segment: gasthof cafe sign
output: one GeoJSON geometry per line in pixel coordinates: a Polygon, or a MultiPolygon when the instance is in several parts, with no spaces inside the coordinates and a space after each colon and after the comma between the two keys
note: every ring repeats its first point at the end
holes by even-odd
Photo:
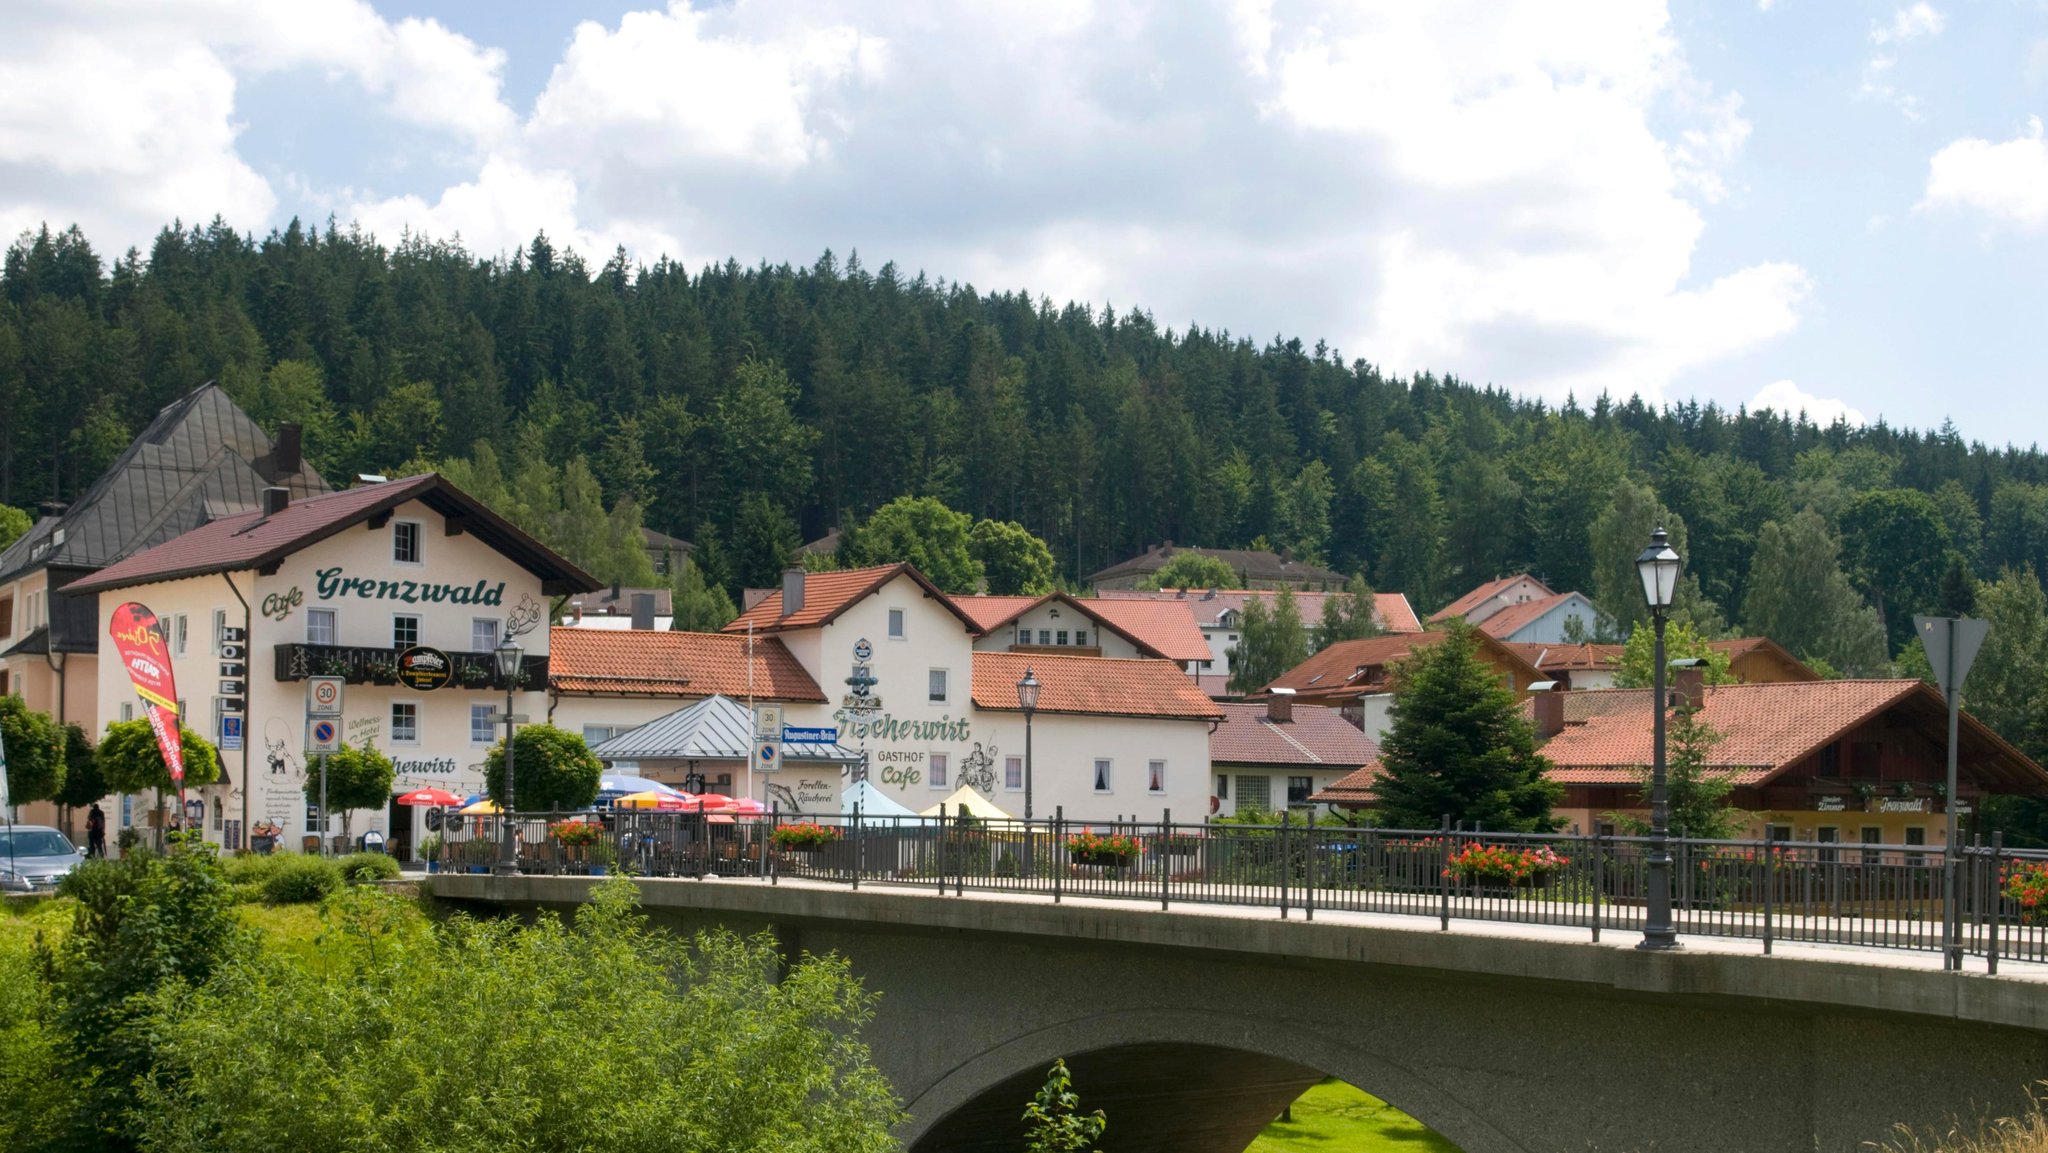
{"type": "Polygon", "coordinates": [[[507,582],[499,581],[494,584],[480,579],[470,586],[420,581],[349,577],[341,565],[316,571],[316,596],[323,601],[350,597],[396,601],[407,604],[440,603],[494,606],[501,605],[507,582]]]}

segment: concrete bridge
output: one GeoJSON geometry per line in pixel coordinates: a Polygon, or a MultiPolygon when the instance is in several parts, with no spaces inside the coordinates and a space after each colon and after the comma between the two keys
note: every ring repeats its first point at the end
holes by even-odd
{"type": "MultiPolygon", "coordinates": [[[[1883,1137],[1893,1123],[1930,1124],[1987,1109],[2008,1114],[2024,1105],[2027,1086],[2048,1076],[2048,966],[2007,964],[1998,976],[1941,972],[1936,955],[1791,945],[1764,957],[1753,942],[1689,939],[1680,954],[1638,953],[1628,933],[1595,944],[1538,927],[1463,923],[1444,933],[1429,919],[1323,912],[1313,924],[1237,907],[1148,908],[1133,903],[835,886],[792,882],[642,880],[643,902],[657,924],[775,930],[789,953],[839,951],[882,1002],[866,1037],[912,1115],[900,1134],[912,1153],[1017,1149],[1018,1116],[1053,1059],[1065,1057],[1086,1105],[1109,1115],[1104,1153],[1238,1153],[1296,1094],[1330,1074],[1386,1099],[1472,1153],[1837,1153],[1883,1137]]],[[[442,875],[429,879],[436,897],[480,910],[572,909],[594,882],[580,877],[442,875]]]]}

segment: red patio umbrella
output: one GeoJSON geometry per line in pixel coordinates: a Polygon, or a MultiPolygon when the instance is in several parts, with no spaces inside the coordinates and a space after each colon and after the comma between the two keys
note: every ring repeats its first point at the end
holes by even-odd
{"type": "Polygon", "coordinates": [[[461,805],[463,798],[445,790],[434,788],[425,788],[406,793],[395,798],[397,804],[411,806],[447,807],[461,805]]]}

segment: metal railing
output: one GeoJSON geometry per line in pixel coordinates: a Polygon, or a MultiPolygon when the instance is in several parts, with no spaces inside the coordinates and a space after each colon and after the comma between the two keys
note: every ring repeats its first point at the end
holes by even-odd
{"type": "MultiPolygon", "coordinates": [[[[657,878],[718,876],[915,886],[958,895],[973,890],[1142,901],[1226,904],[1276,909],[1283,918],[1329,910],[1492,921],[1579,928],[1597,942],[1603,933],[1643,930],[1650,839],[1630,836],[1506,834],[1458,829],[1398,830],[1303,824],[1177,824],[1170,820],[982,819],[969,816],[872,818],[859,815],[732,817],[686,812],[609,811],[512,816],[522,872],[544,874],[624,872],[657,878]]],[[[1943,849],[1920,846],[1672,838],[1675,920],[1680,934],[1754,939],[1768,952],[1779,940],[1939,952],[1943,946],[1943,849]]],[[[1957,918],[1960,949],[1996,967],[2001,958],[2048,962],[2048,853],[2007,850],[1995,839],[1960,850],[1957,918]]],[[[442,870],[489,872],[501,853],[501,819],[483,816],[443,835],[432,863],[442,870]]]]}

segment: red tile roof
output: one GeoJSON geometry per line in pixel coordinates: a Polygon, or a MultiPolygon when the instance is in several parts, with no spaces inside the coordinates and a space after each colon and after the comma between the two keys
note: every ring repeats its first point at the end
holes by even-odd
{"type": "Polygon", "coordinates": [[[976,595],[953,597],[955,604],[973,620],[979,632],[986,634],[1013,620],[1027,610],[1049,598],[1044,596],[1012,595],[976,595]]]}
{"type": "MultiPolygon", "coordinates": [[[[1206,628],[1218,627],[1220,615],[1227,611],[1241,614],[1246,602],[1253,597],[1263,598],[1269,607],[1277,592],[1273,590],[1159,590],[1103,589],[1097,591],[1095,599],[1117,601],[1170,601],[1186,604],[1200,626],[1206,628]]],[[[1382,627],[1388,632],[1421,632],[1422,624],[1405,594],[1397,592],[1375,593],[1375,615],[1382,627]]],[[[1303,621],[1311,625],[1320,618],[1325,600],[1343,593],[1293,591],[1293,596],[1303,621]]]]}
{"type": "Polygon", "coordinates": [[[823,703],[827,698],[786,647],[773,635],[752,638],[752,674],[749,678],[749,638],[735,635],[643,630],[608,630],[555,627],[549,633],[549,671],[552,688],[563,693],[697,698],[719,693],[743,701],[749,693],[760,699],[823,703]]]}
{"type": "Polygon", "coordinates": [[[1430,622],[1440,622],[1468,614],[1519,581],[1526,580],[1549,593],[1548,587],[1525,573],[1518,573],[1482,584],[1430,616],[1430,622]]]}
{"type": "Polygon", "coordinates": [[[897,576],[907,576],[922,586],[926,592],[973,630],[979,632],[972,617],[911,564],[901,563],[862,569],[805,573],[803,607],[787,617],[782,616],[783,591],[777,587],[721,630],[730,633],[769,632],[827,625],[858,601],[875,592],[897,576]]]}
{"type": "Polygon", "coordinates": [[[67,587],[74,592],[100,591],[203,575],[265,567],[343,530],[414,499],[462,523],[467,530],[540,578],[551,595],[598,590],[599,582],[435,473],[297,499],[273,516],[257,510],[221,518],[101,569],[67,587]]]}
{"type": "Polygon", "coordinates": [[[1223,703],[1224,720],[1211,735],[1211,760],[1216,765],[1250,765],[1359,767],[1379,760],[1378,745],[1333,709],[1312,705],[1294,705],[1291,721],[1274,721],[1269,717],[1267,704],[1223,703]]]}
{"type": "Polygon", "coordinates": [[[1530,642],[1502,642],[1506,647],[1543,672],[1594,670],[1616,671],[1619,667],[1626,646],[1618,644],[1550,644],[1530,642]]]}
{"type": "Polygon", "coordinates": [[[1098,599],[1074,601],[1081,610],[1105,625],[1169,660],[1183,662],[1209,660],[1212,656],[1208,641],[1184,602],[1098,599]]]}
{"type": "MultiPolygon", "coordinates": [[[[1305,699],[1354,696],[1387,690],[1388,666],[1442,640],[1447,634],[1438,632],[1387,635],[1340,642],[1320,651],[1263,688],[1292,688],[1305,699]]],[[[1520,655],[1484,633],[1474,633],[1482,651],[1496,661],[1517,669],[1530,681],[1543,679],[1539,670],[1520,655]]]]}
{"type": "Polygon", "coordinates": [[[977,709],[1019,712],[1016,687],[1028,668],[1043,685],[1037,711],[1043,713],[1197,720],[1220,719],[1223,711],[1182,670],[1169,661],[1154,659],[1126,659],[1029,653],[975,652],[972,657],[972,702],[977,709]]]}
{"type": "MultiPolygon", "coordinates": [[[[1476,627],[1498,639],[1505,639],[1575,597],[1583,599],[1583,595],[1575,592],[1557,593],[1510,605],[1480,621],[1476,627]]],[[[1589,632],[1595,626],[1595,621],[1587,619],[1584,623],[1589,632]]]]}
{"type": "MultiPolygon", "coordinates": [[[[1897,708],[1925,721],[1933,738],[1945,739],[1945,707],[1937,692],[1919,680],[1836,680],[1709,686],[1697,717],[1721,735],[1706,757],[1709,766],[1730,770],[1737,785],[1764,783],[1884,711],[1897,708]]],[[[1633,784],[1639,768],[1652,760],[1652,689],[1578,691],[1563,694],[1565,728],[1542,744],[1541,753],[1553,763],[1552,777],[1567,785],[1633,784]]],[[[1961,752],[1971,778],[1992,786],[2048,793],[2048,774],[1965,712],[1962,717],[1961,752]]]]}
{"type": "Polygon", "coordinates": [[[1213,655],[1193,615],[1182,603],[1144,599],[1109,600],[1101,598],[1077,598],[1062,592],[1039,597],[979,595],[952,598],[955,604],[975,621],[983,636],[995,632],[1043,603],[1058,602],[1089,618],[1096,625],[1122,636],[1146,654],[1180,662],[1207,660],[1213,655]]]}
{"type": "Polygon", "coordinates": [[[1369,806],[1377,802],[1376,785],[1384,770],[1381,762],[1376,757],[1372,762],[1333,782],[1326,788],[1311,795],[1311,803],[1350,806],[1369,806]]]}

